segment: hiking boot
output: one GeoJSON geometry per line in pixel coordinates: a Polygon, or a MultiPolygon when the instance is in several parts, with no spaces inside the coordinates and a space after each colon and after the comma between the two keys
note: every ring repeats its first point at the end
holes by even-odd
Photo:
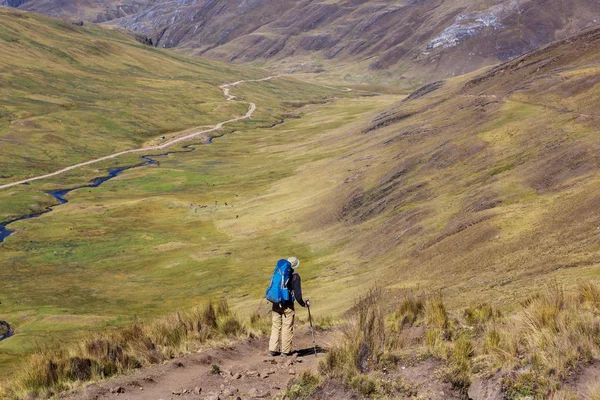
{"type": "Polygon", "coordinates": [[[280,354],[280,352],[273,351],[269,351],[269,355],[275,357],[275,356],[279,356],[280,354]]]}
{"type": "Polygon", "coordinates": [[[288,353],[283,353],[282,351],[281,356],[284,357],[290,357],[294,354],[292,352],[288,353]]]}

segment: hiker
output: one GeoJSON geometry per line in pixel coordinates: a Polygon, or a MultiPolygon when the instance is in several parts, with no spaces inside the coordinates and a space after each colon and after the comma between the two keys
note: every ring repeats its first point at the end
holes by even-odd
{"type": "Polygon", "coordinates": [[[310,303],[307,298],[305,302],[302,297],[301,283],[301,279],[299,275],[296,271],[300,263],[297,257],[291,257],[287,260],[283,259],[278,262],[273,276],[271,285],[267,291],[267,299],[273,303],[272,310],[272,327],[271,336],[269,344],[269,354],[272,356],[283,355],[288,356],[292,354],[293,327],[295,314],[294,307],[294,300],[302,307],[309,307],[310,303]],[[277,290],[277,286],[283,286],[278,294],[273,295],[277,290]]]}

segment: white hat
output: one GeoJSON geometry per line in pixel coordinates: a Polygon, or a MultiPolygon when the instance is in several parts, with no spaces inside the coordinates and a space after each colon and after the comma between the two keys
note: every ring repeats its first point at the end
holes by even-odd
{"type": "Polygon", "coordinates": [[[290,262],[291,266],[292,269],[296,269],[300,264],[300,262],[297,257],[290,257],[289,259],[288,257],[288,262],[290,262]]]}

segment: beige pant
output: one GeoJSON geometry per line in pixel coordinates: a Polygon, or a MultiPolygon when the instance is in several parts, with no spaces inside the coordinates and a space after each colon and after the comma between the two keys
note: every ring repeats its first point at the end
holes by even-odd
{"type": "Polygon", "coordinates": [[[269,350],[273,352],[278,352],[281,344],[281,352],[286,353],[292,353],[293,328],[295,313],[293,309],[289,307],[282,308],[277,306],[273,307],[272,316],[272,328],[269,346],[269,350]]]}

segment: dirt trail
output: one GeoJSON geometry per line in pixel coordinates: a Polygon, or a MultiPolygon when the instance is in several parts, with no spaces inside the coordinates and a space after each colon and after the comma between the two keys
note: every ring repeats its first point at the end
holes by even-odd
{"type": "MultiPolygon", "coordinates": [[[[72,400],[118,400],[225,399],[243,399],[264,398],[269,399],[284,391],[289,381],[303,371],[315,368],[319,359],[325,356],[321,352],[316,358],[313,351],[310,328],[305,325],[297,328],[293,347],[298,350],[298,355],[290,357],[272,357],[267,355],[268,338],[248,339],[228,347],[220,347],[173,359],[167,363],[140,370],[131,375],[88,386],[82,390],[63,397],[72,400]],[[214,365],[218,365],[221,373],[215,373],[214,365]]],[[[319,331],[314,332],[318,346],[327,350],[334,341],[335,331],[319,331]]]]}
{"type": "MultiPolygon", "coordinates": [[[[70,166],[51,173],[29,178],[11,183],[0,185],[0,189],[4,189],[23,184],[59,175],[78,168],[118,157],[123,155],[141,152],[149,152],[164,149],[178,143],[186,141],[208,133],[216,131],[220,129],[225,125],[242,120],[251,118],[257,108],[255,103],[249,102],[249,108],[245,115],[227,120],[219,123],[212,128],[184,135],[166,142],[160,145],[122,151],[95,159],[70,166]]],[[[221,85],[220,88],[228,101],[233,101],[235,96],[230,95],[230,88],[243,83],[256,82],[261,82],[280,77],[278,75],[254,80],[242,80],[235,82],[221,85]]]]}

